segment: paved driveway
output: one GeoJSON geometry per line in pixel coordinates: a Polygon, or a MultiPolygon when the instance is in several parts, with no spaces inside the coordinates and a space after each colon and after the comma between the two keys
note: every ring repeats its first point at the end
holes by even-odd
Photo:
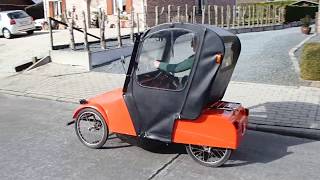
{"type": "Polygon", "coordinates": [[[289,50],[298,44],[309,35],[301,34],[300,27],[290,28],[282,30],[260,32],[240,34],[238,35],[242,44],[242,49],[237,66],[233,75],[232,80],[237,81],[282,85],[307,85],[307,83],[303,82],[299,79],[299,74],[295,70],[292,62],[288,54],[289,50]]]}

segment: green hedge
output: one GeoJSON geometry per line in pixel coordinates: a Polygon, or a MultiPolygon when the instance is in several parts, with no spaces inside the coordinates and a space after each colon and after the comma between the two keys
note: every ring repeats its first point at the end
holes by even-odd
{"type": "Polygon", "coordinates": [[[281,1],[265,2],[249,3],[243,3],[239,5],[253,5],[260,6],[264,6],[266,7],[270,5],[273,6],[280,7],[284,7],[297,1],[294,0],[290,0],[286,1],[281,1]]]}
{"type": "Polygon", "coordinates": [[[300,68],[301,70],[301,76],[303,79],[312,80],[316,80],[320,81],[320,43],[306,43],[304,46],[302,53],[301,60],[300,68]]]}
{"type": "Polygon", "coordinates": [[[287,5],[285,9],[285,22],[290,22],[299,21],[307,15],[308,15],[313,19],[315,18],[315,14],[318,10],[318,7],[314,6],[308,7],[297,6],[293,6],[287,5]]]}

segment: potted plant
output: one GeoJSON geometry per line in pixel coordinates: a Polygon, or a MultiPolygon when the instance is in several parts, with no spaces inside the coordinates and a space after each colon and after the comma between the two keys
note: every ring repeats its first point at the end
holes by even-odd
{"type": "Polygon", "coordinates": [[[306,34],[310,34],[311,29],[310,25],[311,23],[311,19],[309,15],[306,15],[305,17],[301,19],[302,26],[301,29],[302,33],[306,34]]]}
{"type": "Polygon", "coordinates": [[[120,16],[120,26],[121,28],[125,28],[129,27],[129,18],[127,16],[123,15],[124,16],[120,16]]]}

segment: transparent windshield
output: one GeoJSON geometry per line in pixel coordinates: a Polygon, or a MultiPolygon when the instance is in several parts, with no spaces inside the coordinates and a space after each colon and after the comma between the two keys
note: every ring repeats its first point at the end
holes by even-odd
{"type": "Polygon", "coordinates": [[[159,88],[176,90],[180,90],[184,88],[188,80],[189,75],[194,62],[196,49],[197,47],[197,42],[195,34],[185,30],[177,29],[172,30],[167,30],[158,32],[153,34],[148,37],[143,41],[143,45],[140,52],[138,68],[136,72],[138,76],[138,81],[141,85],[151,87],[159,88]]]}
{"type": "Polygon", "coordinates": [[[23,11],[18,11],[14,12],[8,13],[8,17],[11,19],[19,19],[28,17],[29,15],[23,11]]]}

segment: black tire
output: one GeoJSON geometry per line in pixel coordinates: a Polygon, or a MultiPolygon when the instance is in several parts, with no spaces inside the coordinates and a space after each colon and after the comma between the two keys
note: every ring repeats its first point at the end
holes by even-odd
{"type": "Polygon", "coordinates": [[[193,159],[198,163],[205,166],[210,167],[218,167],[222,165],[229,159],[232,152],[232,150],[231,149],[223,148],[208,147],[204,146],[190,145],[186,145],[186,150],[189,155],[193,159]],[[202,153],[201,152],[202,149],[203,156],[199,155],[200,156],[197,156],[194,150],[195,149],[199,148],[198,152],[202,153]],[[217,157],[217,160],[215,161],[211,161],[208,159],[214,157],[212,156],[217,157]]]}
{"type": "Polygon", "coordinates": [[[75,130],[78,137],[81,142],[86,146],[90,148],[95,148],[93,149],[101,148],[106,142],[108,138],[109,132],[108,126],[107,125],[102,115],[97,111],[91,108],[83,108],[78,114],[75,124],[75,130]],[[92,131],[90,130],[99,131],[103,134],[96,139],[99,139],[92,142],[90,142],[84,134],[86,129],[82,127],[82,122],[88,122],[86,123],[93,127],[91,127],[86,130],[90,133],[87,134],[95,134],[90,132],[92,131]]]}
{"type": "Polygon", "coordinates": [[[34,33],[34,30],[31,30],[26,32],[28,33],[26,34],[30,35],[34,33]]]}
{"type": "Polygon", "coordinates": [[[10,30],[9,30],[5,28],[2,30],[2,32],[3,36],[7,39],[11,39],[12,38],[12,34],[11,34],[10,30]]]}

